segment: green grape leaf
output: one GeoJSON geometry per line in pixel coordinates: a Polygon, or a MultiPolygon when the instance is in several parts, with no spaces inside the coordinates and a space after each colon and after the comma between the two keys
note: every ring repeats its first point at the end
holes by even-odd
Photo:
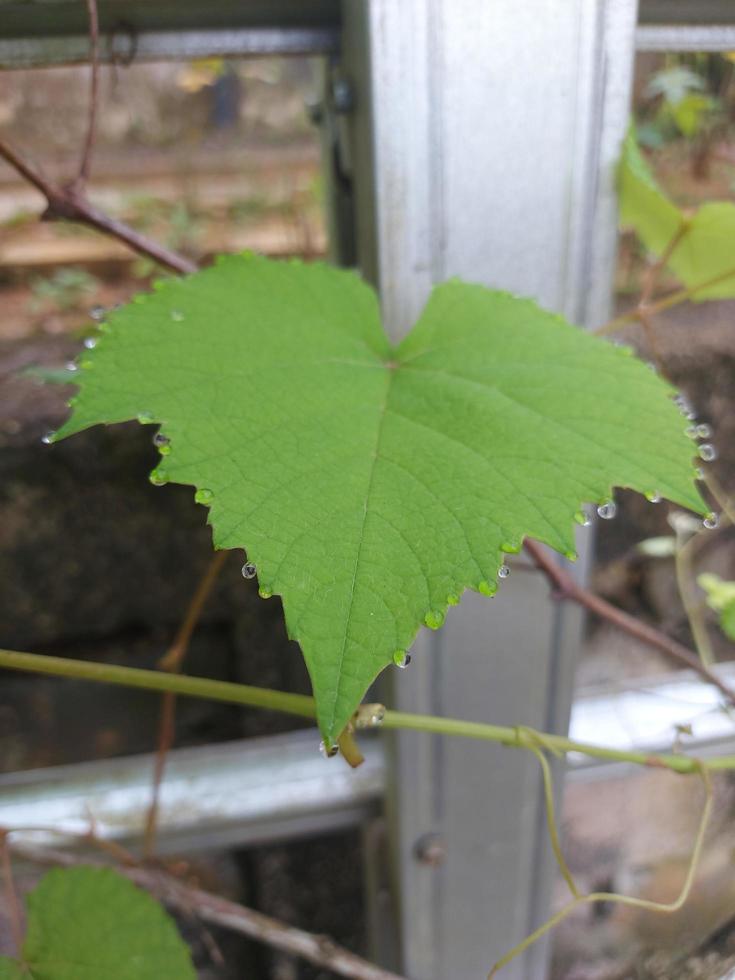
{"type": "Polygon", "coordinates": [[[289,635],[300,643],[313,684],[320,727],[327,743],[338,736],[375,676],[409,647],[422,623],[437,629],[466,588],[493,595],[504,552],[518,551],[526,534],[570,555],[574,550],[573,519],[584,501],[604,501],[615,484],[664,495],[686,507],[705,512],[692,480],[694,448],[667,384],[625,350],[586,334],[530,301],[455,280],[437,287],[413,331],[394,349],[382,330],[376,294],[354,274],[323,265],[276,262],[253,256],[232,256],[193,277],[170,281],[111,315],[94,349],[82,358],[73,414],[57,435],[66,436],[97,423],[132,419],[159,424],[163,458],[151,479],[195,485],[197,501],[208,506],[215,548],[242,548],[256,567],[262,596],[281,595],[289,635]]]}
{"type": "Polygon", "coordinates": [[[17,961],[7,957],[2,956],[0,959],[0,980],[22,980],[28,976],[17,961]]]}
{"type": "Polygon", "coordinates": [[[696,581],[706,594],[707,605],[714,611],[718,613],[719,623],[721,629],[729,639],[735,640],[735,582],[723,580],[717,575],[710,573],[701,573],[696,581]]]}
{"type": "Polygon", "coordinates": [[[80,866],[49,871],[27,899],[27,930],[20,963],[8,958],[0,958],[0,980],[14,980],[18,976],[36,980],[194,980],[196,976],[189,952],[174,923],[158,902],[114,870],[102,867],[80,866]]]}
{"type": "Polygon", "coordinates": [[[630,127],[625,139],[618,172],[619,216],[622,225],[632,227],[647,249],[657,255],[661,255],[680,227],[683,217],[680,211],[661,189],[650,170],[638,146],[635,129],[630,127]]]}
{"type": "Polygon", "coordinates": [[[697,302],[711,299],[735,297],[735,204],[717,201],[705,203],[692,215],[687,215],[673,203],[657,184],[637,145],[635,131],[631,127],[624,143],[618,174],[618,186],[621,223],[634,229],[648,251],[660,257],[686,221],[687,227],[665,262],[687,288],[698,287],[713,280],[718,280],[692,294],[692,300],[697,302]]]}

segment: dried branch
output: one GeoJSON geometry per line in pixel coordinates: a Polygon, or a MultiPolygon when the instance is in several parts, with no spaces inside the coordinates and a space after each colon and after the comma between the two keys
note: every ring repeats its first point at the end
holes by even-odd
{"type": "Polygon", "coordinates": [[[87,225],[122,242],[137,253],[148,257],[163,266],[181,274],[191,274],[197,270],[197,265],[187,258],[142,235],[129,226],[115,219],[92,204],[83,192],[74,186],[61,186],[50,181],[4,141],[0,140],[0,156],[30,183],[46,198],[47,208],[43,215],[44,220],[69,220],[87,225]]]}
{"type": "MultiPolygon", "coordinates": [[[[407,980],[395,973],[385,970],[354,954],[325,937],[294,928],[267,915],[183,883],[169,874],[157,870],[123,867],[116,870],[140,887],[151,893],[169,907],[187,915],[194,915],[205,923],[233,931],[286,953],[304,959],[320,968],[329,970],[349,980],[407,980]]],[[[101,864],[71,853],[26,845],[11,845],[14,856],[42,865],[68,867],[84,864],[101,864]]]]}
{"type": "Polygon", "coordinates": [[[621,610],[577,583],[573,576],[558,564],[552,555],[539,543],[527,539],[525,549],[541,572],[545,575],[552,587],[554,597],[562,600],[575,602],[629,635],[683,664],[698,674],[708,683],[718,688],[730,704],[735,704],[735,692],[701,661],[695,653],[666,634],[621,610]]]}

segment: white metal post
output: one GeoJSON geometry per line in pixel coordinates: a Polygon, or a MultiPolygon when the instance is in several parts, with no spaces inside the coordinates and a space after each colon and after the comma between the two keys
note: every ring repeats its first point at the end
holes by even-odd
{"type": "MultiPolygon", "coordinates": [[[[609,302],[615,239],[614,166],[628,116],[636,11],[634,0],[343,0],[343,71],[355,87],[351,156],[357,211],[358,258],[364,271],[378,282],[388,329],[398,338],[411,326],[434,283],[453,275],[531,296],[582,324],[602,321],[609,302]]],[[[403,969],[420,980],[462,980],[484,976],[490,964],[545,917],[553,872],[547,848],[535,760],[482,744],[409,734],[396,738],[389,780],[403,969]]],[[[519,571],[493,601],[468,594],[439,634],[419,636],[412,665],[393,685],[393,701],[403,709],[563,731],[567,726],[580,623],[577,614],[558,615],[538,578],[519,571]]],[[[506,978],[541,978],[545,973],[545,952],[539,947],[505,971],[506,978]]]]}

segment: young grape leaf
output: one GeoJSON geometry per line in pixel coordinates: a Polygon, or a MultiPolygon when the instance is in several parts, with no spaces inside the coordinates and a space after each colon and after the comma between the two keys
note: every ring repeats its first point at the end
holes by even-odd
{"type": "Polygon", "coordinates": [[[692,482],[694,449],[667,385],[627,351],[585,334],[530,301],[455,280],[437,287],[412,333],[394,350],[381,327],[377,297],[355,274],[323,265],[276,262],[253,256],[232,256],[190,278],[168,281],[111,315],[92,351],[81,360],[74,413],[57,435],[63,437],[97,423],[133,419],[161,426],[157,440],[163,457],[151,480],[195,485],[197,501],[208,506],[215,548],[245,548],[264,595],[281,594],[289,635],[300,643],[312,679],[320,727],[328,743],[337,737],[375,676],[409,647],[422,623],[437,629],[466,588],[493,595],[503,552],[518,551],[526,534],[570,555],[574,549],[573,520],[583,501],[605,501],[615,484],[665,496],[701,513],[704,505],[692,482]]]}
{"type": "Polygon", "coordinates": [[[657,184],[636,143],[635,131],[631,128],[625,140],[618,175],[620,218],[622,224],[633,228],[649,252],[661,256],[686,221],[686,227],[665,263],[689,289],[714,279],[719,280],[693,293],[692,301],[735,297],[735,205],[728,202],[706,202],[692,215],[687,215],[672,202],[657,184]],[[726,275],[732,269],[732,275],[726,275]]]}
{"type": "Polygon", "coordinates": [[[28,975],[17,961],[8,957],[0,956],[0,980],[27,980],[28,975]]]}
{"type": "Polygon", "coordinates": [[[155,900],[111,868],[81,867],[51,870],[27,899],[27,932],[23,947],[21,964],[8,958],[0,958],[0,979],[7,980],[23,977],[33,980],[182,980],[195,980],[196,975],[189,952],[170,917],[155,900]]]}
{"type": "Polygon", "coordinates": [[[707,605],[719,615],[719,624],[722,630],[729,639],[735,640],[735,582],[722,580],[719,576],[709,573],[701,573],[696,580],[706,594],[707,605]]]}

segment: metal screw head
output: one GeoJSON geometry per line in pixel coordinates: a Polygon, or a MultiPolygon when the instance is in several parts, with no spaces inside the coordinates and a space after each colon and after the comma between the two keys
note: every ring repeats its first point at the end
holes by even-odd
{"type": "Polygon", "coordinates": [[[446,845],[444,839],[440,834],[431,832],[423,835],[415,842],[413,850],[414,856],[416,860],[425,865],[432,867],[439,867],[444,861],[446,857],[446,845]]]}

